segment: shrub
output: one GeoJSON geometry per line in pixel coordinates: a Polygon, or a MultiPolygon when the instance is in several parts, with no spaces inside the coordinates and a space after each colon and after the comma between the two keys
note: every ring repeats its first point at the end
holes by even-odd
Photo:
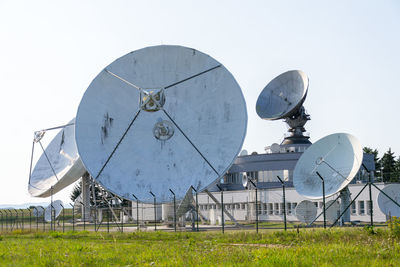
{"type": "Polygon", "coordinates": [[[398,217],[393,217],[389,220],[388,224],[389,230],[391,237],[396,238],[400,238],[400,218],[398,217]]]}
{"type": "Polygon", "coordinates": [[[369,234],[372,235],[376,234],[378,232],[376,232],[374,227],[369,225],[365,225],[367,226],[364,226],[364,230],[369,234]]]}

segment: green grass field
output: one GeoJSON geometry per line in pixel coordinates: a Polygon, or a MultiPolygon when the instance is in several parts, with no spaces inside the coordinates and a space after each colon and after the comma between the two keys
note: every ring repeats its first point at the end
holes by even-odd
{"type": "Polygon", "coordinates": [[[263,230],[258,235],[253,231],[229,231],[224,234],[217,232],[143,232],[127,233],[73,232],[63,233],[57,232],[45,233],[25,232],[18,230],[11,233],[3,233],[0,238],[0,265],[5,266],[58,266],[62,265],[73,266],[188,266],[196,265],[205,266],[347,266],[400,266],[400,237],[398,229],[388,228],[372,230],[367,228],[337,228],[330,230],[317,229],[281,231],[263,230]]]}

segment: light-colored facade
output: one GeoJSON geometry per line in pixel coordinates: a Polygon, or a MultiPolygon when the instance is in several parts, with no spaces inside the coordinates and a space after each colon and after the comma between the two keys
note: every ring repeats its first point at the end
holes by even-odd
{"type": "MultiPolygon", "coordinates": [[[[245,189],[242,184],[242,178],[244,174],[253,178],[258,187],[258,215],[260,221],[283,221],[284,208],[282,186],[276,176],[280,176],[285,181],[286,191],[286,213],[288,221],[298,221],[295,212],[296,205],[307,198],[297,193],[293,185],[293,171],[298,160],[308,145],[297,145],[296,147],[282,146],[280,150],[273,153],[270,151],[264,154],[257,154],[238,156],[230,169],[218,184],[224,191],[224,208],[238,221],[254,221],[256,217],[256,200],[254,188],[245,189]]],[[[207,220],[210,224],[215,224],[221,221],[221,208],[205,191],[198,194],[199,211],[203,220],[207,220]]],[[[367,186],[349,209],[350,221],[370,222],[369,202],[369,193],[367,186]]],[[[368,180],[368,174],[361,168],[359,172],[348,187],[351,199],[355,198],[368,180]]],[[[173,206],[171,202],[157,206],[157,220],[170,221],[173,217],[173,206]]],[[[379,193],[377,189],[372,188],[373,218],[375,222],[386,222],[386,216],[379,210],[377,199],[379,193]]],[[[139,219],[154,220],[154,212],[151,204],[140,204],[139,211],[139,219]]],[[[375,169],[373,155],[364,154],[363,162],[371,171],[375,169]]],[[[222,195],[216,185],[207,188],[210,192],[220,203],[222,195]]],[[[317,214],[321,213],[323,209],[322,199],[313,201],[317,207],[317,214]]],[[[326,198],[326,202],[336,199],[339,195],[339,193],[326,198]]],[[[136,206],[132,205],[132,213],[136,215],[136,206]]],[[[378,187],[382,189],[385,184],[377,183],[378,187]]],[[[322,221],[324,216],[320,216],[316,221],[322,221]]],[[[230,220],[228,216],[224,216],[226,220],[230,220]]]]}
{"type": "MultiPolygon", "coordinates": [[[[255,189],[246,190],[224,191],[223,195],[225,208],[237,221],[253,221],[256,219],[255,196],[255,189]]],[[[283,195],[282,188],[258,189],[258,212],[260,221],[282,221],[284,212],[283,203],[283,195]]],[[[350,220],[355,221],[370,222],[369,203],[369,194],[368,187],[366,187],[350,208],[350,220]]],[[[221,211],[220,206],[215,203],[205,192],[198,195],[199,206],[199,210],[203,216],[213,223],[221,220],[221,211]]],[[[307,199],[297,193],[294,187],[286,188],[286,213],[288,221],[299,221],[295,215],[295,209],[297,204],[307,199]]],[[[379,190],[372,188],[373,210],[373,217],[375,222],[386,222],[386,216],[380,210],[377,203],[378,191],[379,190]]],[[[352,199],[358,194],[365,184],[350,184],[349,188],[352,199]]],[[[321,213],[323,209],[322,199],[317,200],[313,200],[318,209],[317,214],[321,213]]],[[[221,201],[221,192],[211,192],[217,200],[221,201]]],[[[326,202],[337,198],[340,194],[336,194],[326,199],[326,202]]],[[[376,185],[382,189],[384,185],[381,183],[376,185]]],[[[316,221],[322,221],[324,217],[320,216],[316,221]]],[[[225,216],[225,220],[229,220],[229,217],[225,216]]]]}

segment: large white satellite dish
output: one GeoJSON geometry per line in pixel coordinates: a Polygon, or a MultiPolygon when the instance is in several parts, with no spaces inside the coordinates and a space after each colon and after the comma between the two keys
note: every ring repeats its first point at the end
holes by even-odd
{"type": "MultiPolygon", "coordinates": [[[[381,192],[380,192],[378,196],[378,205],[380,209],[385,215],[390,216],[388,215],[393,216],[400,217],[400,207],[397,205],[391,200],[381,192]]],[[[400,204],[400,184],[389,184],[382,189],[382,191],[395,201],[400,204]]]]}
{"type": "MultiPolygon", "coordinates": [[[[75,135],[74,118],[64,127],[60,131],[49,144],[42,154],[31,173],[28,185],[28,190],[31,195],[35,197],[49,197],[52,193],[54,194],[71,184],[80,178],[86,171],[79,157],[75,141],[75,135]]],[[[44,132],[39,132],[37,135],[43,136],[44,132]]]]}
{"type": "Polygon", "coordinates": [[[133,200],[132,193],[136,195],[140,201],[152,202],[151,190],[156,196],[158,201],[165,202],[170,200],[169,188],[173,189],[178,198],[183,198],[191,184],[199,191],[224,175],[240,151],[246,133],[247,119],[246,105],[240,87],[228,70],[213,58],[194,49],[178,46],[167,46],[163,45],[141,49],[130,53],[118,59],[105,68],[92,82],[86,91],[79,106],[76,119],[76,141],[79,153],[85,167],[95,180],[110,191],[124,198],[133,200]]]}
{"type": "Polygon", "coordinates": [[[293,183],[297,192],[305,197],[312,199],[319,199],[323,197],[322,180],[318,177],[317,172],[323,177],[325,184],[325,198],[338,192],[351,182],[358,171],[362,163],[363,155],[362,147],[358,140],[352,135],[344,133],[335,133],[327,136],[317,141],[304,152],[296,164],[293,176],[293,183]]]}
{"type": "Polygon", "coordinates": [[[52,209],[50,204],[46,207],[44,215],[44,218],[46,222],[51,222],[52,220],[51,212],[52,210],[54,211],[54,219],[58,217],[60,215],[63,208],[63,202],[60,200],[55,200],[57,201],[53,201],[52,206],[53,204],[53,209],[52,209]]]}
{"type": "Polygon", "coordinates": [[[296,206],[295,211],[296,216],[300,221],[304,223],[309,224],[316,218],[317,210],[317,208],[314,202],[307,200],[303,200],[296,206]]]}
{"type": "Polygon", "coordinates": [[[256,103],[256,112],[262,119],[271,120],[285,119],[285,121],[289,126],[288,134],[282,143],[283,145],[296,144],[310,144],[309,137],[302,134],[305,130],[304,126],[310,117],[305,111],[303,104],[307,95],[309,83],[307,75],[303,72],[299,70],[291,70],[293,71],[288,71],[278,76],[268,83],[266,87],[262,91],[259,96],[256,103]]]}

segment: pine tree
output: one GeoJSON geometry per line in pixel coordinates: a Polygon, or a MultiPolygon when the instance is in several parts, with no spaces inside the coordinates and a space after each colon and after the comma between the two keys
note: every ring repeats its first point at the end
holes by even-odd
{"type": "Polygon", "coordinates": [[[71,198],[72,202],[75,202],[76,198],[80,195],[82,191],[81,186],[81,182],[79,182],[79,183],[75,185],[70,195],[70,200],[71,198]]]}
{"type": "Polygon", "coordinates": [[[397,182],[400,182],[400,156],[399,156],[396,161],[395,164],[395,175],[397,178],[397,182]]]}
{"type": "Polygon", "coordinates": [[[381,163],[382,168],[383,180],[385,182],[394,182],[398,181],[398,178],[396,174],[395,173],[396,169],[395,164],[396,166],[396,161],[395,159],[394,152],[391,151],[391,148],[389,148],[389,150],[382,156],[381,163]]]}

